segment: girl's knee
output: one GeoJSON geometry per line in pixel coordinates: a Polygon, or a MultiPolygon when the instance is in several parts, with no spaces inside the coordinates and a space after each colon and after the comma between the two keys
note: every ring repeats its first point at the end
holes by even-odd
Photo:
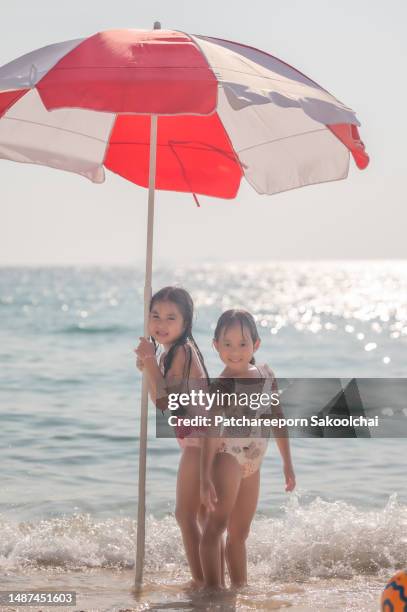
{"type": "Polygon", "coordinates": [[[183,508],[176,507],[175,512],[175,518],[177,522],[180,527],[190,525],[196,524],[197,517],[194,511],[183,508]]]}
{"type": "Polygon", "coordinates": [[[214,516],[216,515],[211,514],[208,519],[204,528],[203,537],[211,539],[209,538],[215,537],[221,535],[225,532],[227,525],[227,521],[228,517],[223,515],[219,516],[214,516]]]}
{"type": "Polygon", "coordinates": [[[249,535],[250,531],[250,526],[244,525],[236,525],[228,527],[227,540],[227,545],[231,543],[237,542],[244,543],[247,539],[249,535]]]}

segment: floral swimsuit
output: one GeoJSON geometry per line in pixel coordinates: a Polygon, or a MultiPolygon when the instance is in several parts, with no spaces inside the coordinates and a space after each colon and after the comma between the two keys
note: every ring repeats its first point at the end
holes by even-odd
{"type": "MultiPolygon", "coordinates": [[[[233,456],[238,462],[241,468],[242,474],[242,478],[246,478],[256,472],[260,467],[268,445],[268,437],[247,437],[243,438],[229,437],[223,437],[217,452],[220,453],[227,453],[233,456]]],[[[268,366],[256,366],[259,371],[261,377],[265,380],[262,393],[271,393],[277,390],[276,380],[273,373],[268,366]]],[[[260,414],[269,413],[271,409],[264,406],[253,412],[252,417],[258,418],[260,414]]]]}

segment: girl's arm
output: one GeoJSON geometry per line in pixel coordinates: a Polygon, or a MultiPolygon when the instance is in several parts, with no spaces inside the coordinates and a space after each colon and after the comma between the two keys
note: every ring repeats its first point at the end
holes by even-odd
{"type": "Polygon", "coordinates": [[[166,381],[161,372],[154,354],[154,358],[148,358],[144,360],[144,372],[146,373],[149,393],[151,399],[157,408],[163,411],[168,408],[168,397],[166,389],[166,381]]]}
{"type": "MultiPolygon", "coordinates": [[[[287,426],[282,427],[272,426],[273,434],[283,462],[283,468],[286,484],[285,491],[292,491],[296,485],[295,475],[291,456],[289,440],[289,435],[287,426]]],[[[280,406],[272,410],[272,414],[273,418],[281,418],[284,416],[280,406]]]]}
{"type": "Polygon", "coordinates": [[[294,470],[291,457],[288,434],[286,437],[280,437],[281,431],[280,429],[279,436],[275,438],[281,456],[283,461],[283,469],[285,477],[286,483],[285,491],[291,491],[296,487],[296,482],[294,470]]]}
{"type": "MultiPolygon", "coordinates": [[[[295,475],[291,456],[289,440],[289,434],[287,426],[282,427],[272,426],[273,434],[283,462],[283,468],[286,484],[286,491],[292,491],[296,485],[295,475]]],[[[271,412],[273,418],[283,418],[284,416],[280,403],[276,406],[272,406],[271,412]]],[[[276,379],[271,369],[267,366],[266,366],[269,373],[272,377],[272,393],[278,393],[278,388],[276,379]]]]}
{"type": "MultiPolygon", "coordinates": [[[[206,433],[202,440],[200,470],[200,493],[201,503],[206,506],[208,511],[214,511],[217,500],[216,490],[212,478],[212,471],[214,459],[221,442],[221,427],[212,425],[207,428],[206,433]]],[[[223,414],[222,406],[214,404],[208,415],[213,421],[216,415],[223,414]]],[[[212,384],[211,390],[213,393],[214,387],[212,384]]]]}
{"type": "Polygon", "coordinates": [[[142,370],[146,373],[150,398],[159,410],[165,411],[168,407],[168,387],[182,381],[186,357],[184,347],[180,346],[176,351],[170,368],[165,379],[156,360],[155,349],[153,343],[144,338],[140,338],[140,343],[135,351],[139,362],[142,362],[142,370]]]}
{"type": "Polygon", "coordinates": [[[212,480],[212,469],[213,461],[219,445],[219,438],[215,437],[208,432],[207,435],[202,439],[200,474],[200,493],[201,503],[206,506],[208,511],[212,511],[216,508],[214,506],[217,502],[216,490],[212,480]]]}
{"type": "MultiPolygon", "coordinates": [[[[136,361],[136,366],[141,373],[143,374],[144,370],[144,362],[138,355],[136,361]]],[[[148,389],[148,392],[151,398],[151,387],[150,380],[148,376],[146,376],[147,385],[148,389]]]]}

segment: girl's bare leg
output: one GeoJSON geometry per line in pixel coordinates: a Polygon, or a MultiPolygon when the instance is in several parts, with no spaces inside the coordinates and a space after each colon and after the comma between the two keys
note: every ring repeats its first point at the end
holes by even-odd
{"type": "Polygon", "coordinates": [[[216,490],[218,501],[213,512],[208,513],[206,524],[202,535],[200,549],[202,566],[205,582],[205,586],[219,588],[222,584],[221,557],[221,541],[237,497],[241,480],[241,470],[240,466],[234,457],[226,453],[218,453],[215,457],[213,467],[213,480],[216,490]]]}
{"type": "Polygon", "coordinates": [[[203,583],[203,575],[199,552],[199,547],[201,536],[198,520],[198,514],[200,506],[200,488],[199,484],[200,462],[200,448],[194,447],[185,447],[182,453],[178,470],[176,494],[176,503],[175,516],[181,530],[185,550],[193,581],[199,586],[203,583]]]}
{"type": "MultiPolygon", "coordinates": [[[[224,588],[226,586],[225,577],[225,563],[226,565],[225,556],[225,538],[223,534],[221,541],[221,584],[224,588]]],[[[200,528],[201,534],[203,533],[206,523],[207,518],[207,514],[205,506],[201,504],[198,513],[198,521],[200,528]]]]}
{"type": "Polygon", "coordinates": [[[232,586],[239,587],[247,584],[247,566],[246,547],[245,543],[250,531],[250,526],[256,510],[258,501],[260,481],[260,472],[258,469],[255,473],[241,480],[240,486],[235,504],[229,519],[227,529],[226,554],[226,558],[232,586]]]}

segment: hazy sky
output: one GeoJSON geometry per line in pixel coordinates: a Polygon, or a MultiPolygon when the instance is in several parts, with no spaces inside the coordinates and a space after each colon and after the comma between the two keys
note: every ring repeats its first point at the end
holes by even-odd
{"type": "MultiPolygon", "coordinates": [[[[258,196],[244,180],[236,200],[224,200],[201,197],[201,208],[197,208],[191,196],[159,191],[156,200],[155,261],[282,259],[407,258],[407,212],[405,191],[407,169],[405,104],[407,97],[405,70],[407,55],[405,28],[407,21],[407,3],[403,0],[343,0],[336,2],[321,0],[193,1],[165,0],[127,1],[73,0],[64,3],[44,0],[18,2],[3,0],[0,30],[0,65],[36,48],[55,42],[86,36],[110,28],[150,28],[155,20],[160,20],[165,28],[226,38],[259,47],[288,62],[319,83],[356,112],[362,125],[361,134],[371,158],[371,165],[363,173],[352,166],[348,180],[309,187],[273,196],[258,196]]],[[[107,171],[105,184],[96,185],[75,174],[0,160],[0,264],[137,263],[144,262],[147,191],[107,171]]]]}

